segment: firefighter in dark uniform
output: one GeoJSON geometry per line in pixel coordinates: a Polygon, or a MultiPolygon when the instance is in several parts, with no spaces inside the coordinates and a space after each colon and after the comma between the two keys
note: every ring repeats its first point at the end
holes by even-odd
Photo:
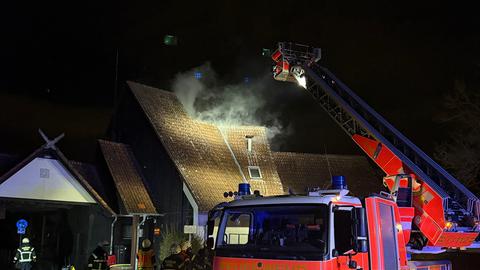
{"type": "Polygon", "coordinates": [[[187,240],[181,243],[181,251],[179,255],[180,255],[185,265],[185,269],[190,270],[191,270],[192,266],[192,262],[195,256],[193,253],[192,248],[191,242],[187,240]]]}
{"type": "Polygon", "coordinates": [[[180,254],[181,250],[181,246],[177,244],[173,244],[171,247],[171,255],[164,259],[164,260],[161,267],[162,270],[184,270],[185,268],[185,264],[180,254]]]}
{"type": "Polygon", "coordinates": [[[108,254],[105,248],[108,247],[109,243],[108,241],[103,241],[99,243],[95,249],[91,254],[88,261],[88,266],[87,266],[89,270],[104,270],[108,269],[107,260],[108,262],[108,254]]]}
{"type": "Polygon", "coordinates": [[[181,243],[181,250],[180,254],[184,261],[192,261],[194,254],[193,256],[192,246],[190,242],[191,241],[186,240],[181,243]]]}
{"type": "Polygon", "coordinates": [[[16,254],[14,258],[14,265],[15,263],[17,269],[24,270],[30,270],[32,267],[32,263],[36,261],[36,253],[33,247],[31,245],[30,247],[30,242],[28,238],[22,238],[22,243],[19,249],[17,249],[16,254]]]}

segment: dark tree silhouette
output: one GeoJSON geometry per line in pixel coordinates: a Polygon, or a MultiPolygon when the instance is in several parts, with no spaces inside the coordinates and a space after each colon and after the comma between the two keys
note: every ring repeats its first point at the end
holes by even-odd
{"type": "Polygon", "coordinates": [[[480,192],[480,92],[466,87],[465,81],[457,81],[453,91],[446,96],[444,102],[444,110],[440,118],[441,121],[447,124],[451,131],[449,135],[449,139],[437,145],[436,146],[434,156],[445,168],[451,172],[470,189],[478,195],[480,192]]]}

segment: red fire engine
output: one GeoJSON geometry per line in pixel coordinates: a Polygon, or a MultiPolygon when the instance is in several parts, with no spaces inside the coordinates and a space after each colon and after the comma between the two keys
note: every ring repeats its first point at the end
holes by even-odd
{"type": "Polygon", "coordinates": [[[348,195],[346,180],[343,176],[333,176],[331,190],[312,189],[305,195],[292,195],[263,197],[256,193],[251,195],[247,182],[240,185],[234,201],[220,204],[210,212],[208,224],[208,245],[215,249],[214,270],[287,270],[352,269],[452,269],[449,261],[410,261],[410,253],[438,253],[450,248],[472,248],[477,246],[475,241],[479,234],[480,200],[456,179],[429,157],[369,106],[327,69],[320,65],[320,49],[287,42],[279,42],[277,50],[271,55],[274,62],[273,75],[276,80],[297,82],[311,94],[332,118],[386,174],[382,182],[389,191],[367,197],[362,200],[348,195]]]}

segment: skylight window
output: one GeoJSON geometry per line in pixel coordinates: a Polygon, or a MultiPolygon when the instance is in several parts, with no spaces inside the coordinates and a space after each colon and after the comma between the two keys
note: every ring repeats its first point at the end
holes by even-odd
{"type": "Polygon", "coordinates": [[[251,179],[261,179],[262,177],[261,171],[259,167],[257,166],[249,166],[248,168],[249,174],[251,179]]]}

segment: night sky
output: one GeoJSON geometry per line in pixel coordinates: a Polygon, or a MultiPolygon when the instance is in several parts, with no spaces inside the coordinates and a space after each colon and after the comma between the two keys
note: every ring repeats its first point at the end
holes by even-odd
{"type": "MultiPolygon", "coordinates": [[[[59,146],[70,159],[92,160],[95,140],[104,136],[114,107],[115,63],[117,50],[119,62],[119,93],[125,90],[125,80],[132,80],[169,90],[175,74],[209,62],[225,83],[236,83],[247,75],[254,78],[270,70],[270,60],[259,55],[263,47],[274,47],[277,41],[287,40],[321,47],[323,52],[322,64],[331,70],[374,108],[428,153],[432,152],[434,145],[448,137],[448,128],[434,119],[442,112],[442,97],[452,89],[455,80],[478,77],[480,72],[480,20],[473,7],[434,6],[415,2],[398,6],[385,1],[381,3],[326,1],[253,1],[198,1],[194,2],[174,1],[158,1],[133,5],[109,1],[51,2],[37,1],[29,4],[5,0],[0,9],[1,30],[0,55],[0,152],[25,155],[37,148],[42,142],[36,131],[40,127],[51,136],[67,133],[59,146]],[[179,45],[175,47],[164,46],[163,38],[166,34],[178,35],[179,45]]],[[[273,95],[272,109],[281,110],[282,122],[290,124],[293,130],[277,150],[320,153],[361,153],[308,95],[292,85],[286,94],[273,95]]]]}

